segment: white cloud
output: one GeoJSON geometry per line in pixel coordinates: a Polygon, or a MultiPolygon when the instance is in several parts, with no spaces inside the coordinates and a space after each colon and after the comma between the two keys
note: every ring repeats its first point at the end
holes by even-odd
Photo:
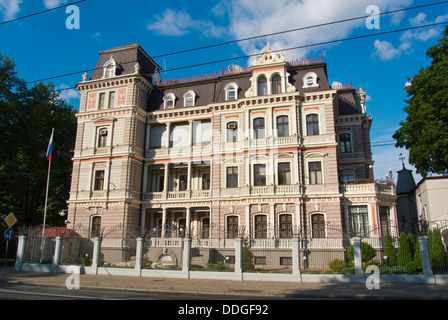
{"type": "Polygon", "coordinates": [[[166,9],[163,14],[156,17],[156,21],[148,25],[147,29],[162,35],[173,36],[182,36],[191,31],[192,30],[201,31],[204,36],[218,38],[222,37],[225,32],[225,28],[216,25],[212,22],[207,20],[194,20],[187,12],[171,10],[172,9],[166,9]]]}
{"type": "Polygon", "coordinates": [[[23,0],[0,0],[0,11],[3,15],[4,20],[15,19],[17,14],[20,10],[20,5],[22,4],[23,0]]]}
{"type": "Polygon", "coordinates": [[[393,46],[390,42],[386,41],[375,40],[374,45],[375,49],[371,56],[372,57],[379,57],[384,63],[393,59],[397,56],[401,55],[401,51],[393,46]]]}
{"type": "Polygon", "coordinates": [[[80,98],[80,94],[77,90],[73,89],[70,89],[71,87],[65,84],[61,84],[58,88],[58,89],[62,89],[59,96],[60,98],[65,100],[69,103],[70,100],[73,99],[78,99],[80,98]]]}
{"type": "Polygon", "coordinates": [[[62,5],[67,4],[68,0],[44,0],[44,6],[48,9],[54,8],[62,5]]]}
{"type": "MultiPolygon", "coordinates": [[[[269,0],[254,1],[246,0],[231,0],[225,2],[228,17],[230,22],[229,33],[235,39],[239,39],[319,24],[366,15],[366,8],[371,4],[371,0],[347,0],[343,1],[325,0],[280,0],[273,2],[269,0]]],[[[277,35],[273,38],[264,38],[238,43],[243,51],[249,55],[263,51],[266,47],[266,43],[269,41],[273,50],[278,50],[348,37],[356,28],[366,28],[364,19],[354,21],[277,35]]],[[[375,4],[383,11],[397,8],[409,5],[413,0],[378,0],[375,4]]],[[[328,46],[311,47],[285,52],[288,60],[310,56],[311,51],[319,51],[328,46]]]]}

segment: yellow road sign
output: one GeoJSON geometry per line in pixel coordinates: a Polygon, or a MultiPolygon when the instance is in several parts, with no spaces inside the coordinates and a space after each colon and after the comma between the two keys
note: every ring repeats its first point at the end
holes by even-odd
{"type": "Polygon", "coordinates": [[[11,228],[17,221],[17,220],[13,213],[10,213],[5,219],[6,224],[7,222],[8,228],[11,228]]]}

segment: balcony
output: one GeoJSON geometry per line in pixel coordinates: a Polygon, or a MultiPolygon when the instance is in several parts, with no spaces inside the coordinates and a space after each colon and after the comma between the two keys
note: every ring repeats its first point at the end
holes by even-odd
{"type": "Polygon", "coordinates": [[[206,199],[211,197],[211,190],[192,190],[190,191],[179,191],[157,192],[147,192],[143,194],[143,201],[162,200],[178,200],[201,199],[206,199]]]}
{"type": "Polygon", "coordinates": [[[349,184],[339,185],[340,193],[347,195],[354,195],[352,196],[361,195],[378,195],[376,194],[385,195],[396,195],[396,190],[394,185],[390,184],[381,184],[372,182],[372,183],[349,184]]]}

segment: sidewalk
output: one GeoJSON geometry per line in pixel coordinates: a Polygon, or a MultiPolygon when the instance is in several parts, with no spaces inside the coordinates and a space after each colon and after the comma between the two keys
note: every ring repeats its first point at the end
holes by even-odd
{"type": "MultiPolygon", "coordinates": [[[[261,298],[306,299],[388,299],[401,300],[405,299],[434,300],[448,300],[448,284],[440,284],[436,285],[426,284],[394,283],[380,283],[380,289],[368,290],[364,283],[305,283],[245,281],[214,280],[178,279],[143,277],[109,276],[88,275],[82,274],[79,279],[81,288],[119,289],[158,292],[179,292],[215,294],[227,294],[240,295],[243,301],[245,296],[258,296],[261,298]]],[[[7,268],[5,278],[0,278],[0,288],[3,282],[48,286],[64,286],[69,274],[40,273],[36,272],[18,272],[11,268],[7,268]]]]}

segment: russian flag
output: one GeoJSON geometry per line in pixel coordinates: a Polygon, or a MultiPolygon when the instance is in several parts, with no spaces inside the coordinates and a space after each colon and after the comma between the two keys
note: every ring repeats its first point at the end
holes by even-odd
{"type": "Polygon", "coordinates": [[[51,162],[52,160],[52,152],[53,140],[53,136],[54,130],[53,128],[52,132],[48,146],[46,156],[47,160],[51,162]]]}

